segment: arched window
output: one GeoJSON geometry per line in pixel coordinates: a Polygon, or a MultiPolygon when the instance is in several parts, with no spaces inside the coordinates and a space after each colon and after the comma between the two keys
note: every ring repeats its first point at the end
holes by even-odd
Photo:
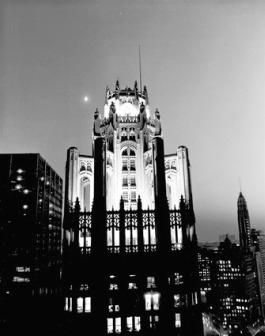
{"type": "Polygon", "coordinates": [[[131,156],[135,156],[135,151],[131,149],[130,148],[129,155],[131,156]]]}
{"type": "Polygon", "coordinates": [[[123,149],[122,156],[127,156],[128,155],[127,151],[127,147],[124,151],[123,149]]]}

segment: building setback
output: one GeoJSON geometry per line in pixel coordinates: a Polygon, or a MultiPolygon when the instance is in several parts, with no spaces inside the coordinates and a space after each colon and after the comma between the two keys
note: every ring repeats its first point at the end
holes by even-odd
{"type": "Polygon", "coordinates": [[[118,80],[113,91],[107,87],[103,114],[96,110],[94,116],[93,139],[93,156],[81,156],[74,146],[67,151],[66,180],[64,267],[65,301],[65,318],[75,331],[80,330],[94,331],[99,335],[119,334],[162,335],[201,336],[203,332],[197,261],[197,245],[192,198],[188,151],[186,147],[180,146],[175,154],[165,156],[159,110],[150,110],[147,89],[139,90],[136,81],[133,88],[121,89],[118,80]]]}
{"type": "Polygon", "coordinates": [[[39,154],[0,154],[0,161],[0,261],[1,307],[1,323],[7,322],[14,325],[17,319],[23,320],[23,325],[34,324],[34,316],[43,317],[42,312],[46,314],[46,318],[56,305],[56,297],[59,293],[61,284],[60,283],[62,238],[62,180],[59,176],[39,154]]]}

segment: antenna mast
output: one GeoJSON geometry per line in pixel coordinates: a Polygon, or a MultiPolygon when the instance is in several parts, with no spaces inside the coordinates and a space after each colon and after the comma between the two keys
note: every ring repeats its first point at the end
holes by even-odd
{"type": "Polygon", "coordinates": [[[140,79],[140,90],[142,93],[142,81],[141,66],[141,54],[140,43],[139,46],[139,65],[140,79]]]}

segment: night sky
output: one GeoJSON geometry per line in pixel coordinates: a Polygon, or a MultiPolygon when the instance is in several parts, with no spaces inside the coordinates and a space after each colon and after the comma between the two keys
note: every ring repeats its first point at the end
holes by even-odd
{"type": "Polygon", "coordinates": [[[236,204],[241,182],[243,193],[248,203],[252,227],[265,228],[265,157],[265,1],[210,0],[134,1],[114,0],[103,1],[67,0],[0,0],[0,152],[39,152],[63,178],[67,147],[77,146],[83,154],[91,154],[91,135],[93,115],[96,106],[102,111],[106,84],[113,88],[117,77],[122,86],[133,86],[134,80],[139,78],[138,55],[138,45],[141,44],[143,83],[148,86],[151,109],[160,108],[166,153],[176,152],[176,146],[183,145],[189,147],[194,201],[199,241],[218,240],[218,235],[228,233],[238,234],[236,204]],[[88,103],[83,101],[83,96],[89,96],[88,103]]]}

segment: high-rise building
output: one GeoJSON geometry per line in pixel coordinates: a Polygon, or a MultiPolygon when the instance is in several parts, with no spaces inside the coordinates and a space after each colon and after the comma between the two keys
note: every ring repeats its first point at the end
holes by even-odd
{"type": "Polygon", "coordinates": [[[62,180],[59,176],[39,154],[0,154],[0,268],[1,300],[0,310],[1,322],[6,321],[13,323],[13,318],[23,318],[25,326],[30,319],[34,321],[33,314],[41,314],[42,309],[52,302],[51,306],[44,314],[48,314],[55,306],[55,302],[52,298],[59,294],[60,286],[62,239],[62,180]]]}
{"type": "Polygon", "coordinates": [[[251,229],[251,239],[256,260],[257,278],[259,287],[260,295],[261,307],[262,305],[263,318],[265,318],[265,235],[261,230],[251,229]]]}
{"type": "Polygon", "coordinates": [[[220,330],[224,330],[228,332],[236,328],[241,330],[246,327],[250,327],[254,328],[258,326],[262,323],[262,312],[259,300],[259,293],[257,285],[255,260],[251,253],[245,253],[245,251],[231,242],[228,237],[220,245],[217,251],[209,250],[204,249],[202,254],[200,270],[203,271],[201,279],[201,290],[207,293],[206,311],[212,315],[212,319],[216,328],[220,330]]]}
{"type": "Polygon", "coordinates": [[[165,156],[159,110],[153,112],[150,107],[147,89],[139,90],[136,81],[133,88],[121,89],[117,80],[114,92],[107,87],[103,114],[96,110],[94,115],[93,138],[93,156],[80,155],[77,148],[71,147],[67,153],[66,176],[65,228],[64,264],[65,306],[66,318],[78,328],[97,331],[98,335],[138,333],[142,335],[172,335],[199,336],[203,334],[197,262],[197,245],[192,198],[188,151],[184,146],[178,147],[175,154],[165,156]]]}
{"type": "Polygon", "coordinates": [[[239,194],[237,205],[238,218],[239,236],[240,242],[240,246],[246,250],[250,248],[251,244],[250,223],[249,215],[247,205],[247,203],[244,196],[243,195],[241,191],[239,194]]]}

